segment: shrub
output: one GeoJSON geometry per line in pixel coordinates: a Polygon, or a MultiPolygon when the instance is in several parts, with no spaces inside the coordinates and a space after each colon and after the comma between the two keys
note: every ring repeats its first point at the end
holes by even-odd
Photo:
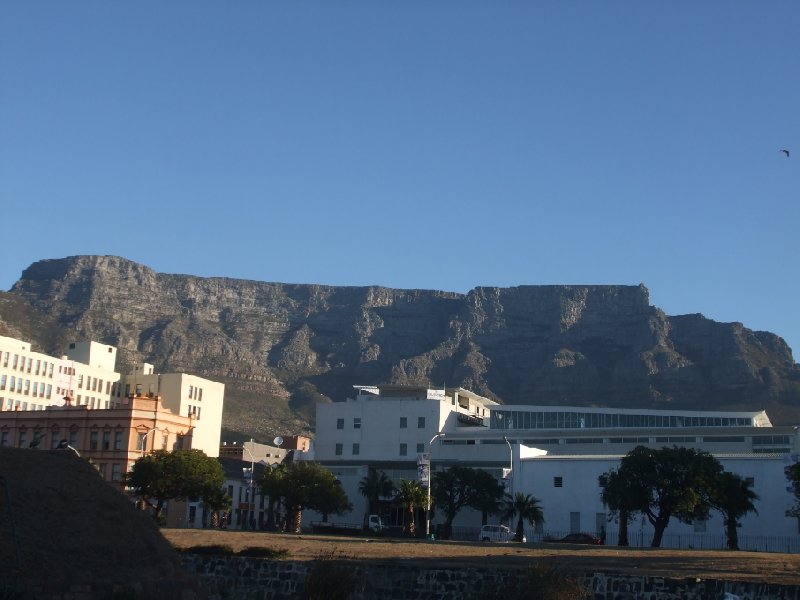
{"type": "Polygon", "coordinates": [[[363,585],[363,577],[359,570],[351,563],[347,562],[348,557],[332,551],[326,554],[317,555],[305,581],[303,600],[346,600],[361,589],[363,585]]]}
{"type": "Polygon", "coordinates": [[[183,549],[181,552],[202,555],[233,555],[234,551],[232,547],[228,545],[216,544],[212,545],[203,545],[195,546],[183,549]]]}
{"type": "Polygon", "coordinates": [[[519,577],[506,582],[497,589],[486,593],[485,598],[494,598],[501,597],[505,600],[583,600],[589,597],[588,591],[571,577],[563,573],[557,568],[537,563],[520,572],[519,577]]]}
{"type": "Polygon", "coordinates": [[[247,547],[236,553],[238,556],[271,559],[283,559],[288,558],[290,552],[286,549],[275,549],[264,547],[247,547]]]}

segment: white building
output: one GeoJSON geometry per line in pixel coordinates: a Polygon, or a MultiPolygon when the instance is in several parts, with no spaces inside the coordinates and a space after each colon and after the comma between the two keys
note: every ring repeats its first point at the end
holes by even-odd
{"type": "Polygon", "coordinates": [[[165,408],[175,413],[193,418],[193,448],[201,449],[209,456],[218,457],[224,396],[224,384],[184,373],[156,374],[150,364],[138,365],[131,374],[124,376],[115,370],[117,351],[115,347],[91,341],[69,343],[66,354],[59,358],[32,351],[30,343],[13,338],[0,336],[0,411],[33,411],[44,410],[50,406],[60,406],[68,402],[75,406],[84,406],[88,409],[110,409],[126,405],[132,395],[156,397],[160,395],[165,408]]]}
{"type": "Polygon", "coordinates": [[[120,397],[124,398],[134,393],[138,395],[160,395],[166,408],[178,414],[192,417],[194,421],[193,448],[201,449],[209,456],[219,456],[221,425],[225,388],[224,384],[188,374],[180,373],[159,374],[154,372],[153,365],[146,363],[135,365],[134,370],[124,378],[124,389],[120,389],[120,397]]]}
{"type": "Polygon", "coordinates": [[[0,336],[0,410],[44,410],[47,406],[63,405],[67,396],[79,405],[85,405],[91,408],[112,408],[120,375],[113,370],[116,359],[116,348],[95,342],[70,343],[66,354],[59,358],[32,351],[30,343],[12,338],[0,336]]]}
{"type": "MultiPolygon", "coordinates": [[[[607,519],[606,510],[600,502],[599,476],[617,466],[621,457],[638,445],[654,448],[681,446],[711,452],[728,470],[753,479],[757,495],[759,516],[748,516],[741,531],[744,537],[751,531],[781,539],[778,544],[789,546],[800,542],[797,522],[784,516],[786,508],[793,503],[782,468],[800,458],[800,435],[795,427],[772,425],[764,411],[729,412],[502,405],[462,389],[434,390],[385,385],[378,388],[357,387],[357,396],[348,401],[317,405],[316,459],[338,476],[355,508],[352,515],[341,519],[359,522],[368,507],[357,486],[370,468],[380,469],[395,481],[418,478],[417,457],[428,453],[432,472],[456,465],[482,468],[500,479],[511,470],[513,475],[505,480],[508,490],[532,494],[541,499],[546,521],[541,534],[563,535],[578,531],[599,532],[599,524],[607,519]]],[[[722,538],[720,515],[713,515],[705,526],[709,532],[704,538],[699,524],[680,527],[676,520],[667,529],[664,544],[684,544],[688,532],[708,545],[722,538]]],[[[466,510],[456,518],[455,527],[476,528],[480,525],[480,515],[466,510]]],[[[403,522],[402,508],[396,507],[382,516],[393,524],[403,522]]],[[[605,523],[610,541],[616,533],[615,524],[605,523]]],[[[640,537],[647,538],[649,524],[639,526],[640,537]]],[[[318,515],[310,514],[306,520],[315,520],[318,515]]]]}

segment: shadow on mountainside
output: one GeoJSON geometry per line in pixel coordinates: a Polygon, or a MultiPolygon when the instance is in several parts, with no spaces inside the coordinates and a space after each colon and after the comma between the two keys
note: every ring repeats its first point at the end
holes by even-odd
{"type": "Polygon", "coordinates": [[[110,589],[173,590],[194,588],[194,583],[183,573],[177,553],[163,537],[151,517],[135,508],[128,498],[105,482],[89,463],[67,450],[37,450],[2,448],[0,454],[0,581],[5,589],[22,589],[37,594],[88,585],[93,590],[110,589]]]}

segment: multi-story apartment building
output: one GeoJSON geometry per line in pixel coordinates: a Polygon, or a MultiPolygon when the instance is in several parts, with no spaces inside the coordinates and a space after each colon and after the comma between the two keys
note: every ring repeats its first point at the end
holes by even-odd
{"type": "Polygon", "coordinates": [[[60,359],[32,351],[30,343],[12,338],[0,336],[0,411],[40,411],[50,407],[68,405],[96,409],[125,408],[134,398],[159,396],[165,410],[191,418],[193,425],[192,447],[200,449],[210,456],[218,456],[224,398],[224,384],[188,374],[180,373],[156,374],[151,364],[136,365],[131,373],[123,376],[115,370],[117,351],[115,347],[91,341],[70,343],[65,354],[60,359]]]}
{"type": "Polygon", "coordinates": [[[192,417],[194,424],[194,447],[201,449],[209,456],[218,456],[220,444],[222,414],[225,388],[224,384],[193,375],[181,373],[158,374],[154,372],[153,365],[146,363],[135,365],[133,372],[125,376],[123,386],[120,386],[120,396],[124,398],[130,395],[158,395],[163,398],[164,406],[178,414],[192,417]]]}
{"type": "MultiPolygon", "coordinates": [[[[598,488],[599,476],[618,465],[622,456],[639,445],[655,448],[681,446],[711,452],[728,469],[754,481],[756,493],[761,497],[757,521],[751,516],[744,520],[742,532],[779,535],[797,531],[797,524],[784,516],[792,495],[788,493],[782,467],[800,458],[800,432],[792,426],[773,426],[764,411],[728,412],[501,405],[461,389],[435,390],[389,386],[374,388],[358,386],[356,398],[317,406],[317,434],[314,443],[314,457],[335,472],[354,505],[355,521],[366,509],[366,499],[358,492],[358,484],[371,468],[382,470],[394,480],[421,478],[417,463],[429,458],[432,473],[456,465],[482,468],[504,481],[507,491],[530,493],[542,499],[548,530],[567,533],[581,529],[599,530],[599,523],[607,517],[598,488]]],[[[458,518],[455,525],[478,526],[481,515],[466,510],[458,518]]],[[[382,516],[394,525],[405,517],[401,507],[395,507],[382,516]]],[[[700,534],[688,525],[674,525],[681,534],[700,534]]],[[[709,530],[722,527],[712,519],[707,525],[709,530]]],[[[793,533],[790,542],[800,544],[800,534],[793,533]]],[[[648,524],[642,524],[642,538],[646,538],[648,524]]],[[[614,534],[613,524],[608,524],[608,535],[614,534]]],[[[311,513],[306,519],[319,518],[311,513]]]]}
{"type": "Polygon", "coordinates": [[[74,343],[70,344],[66,354],[59,358],[32,351],[29,343],[21,340],[0,336],[0,410],[42,410],[49,406],[63,405],[67,396],[75,403],[95,408],[111,408],[120,375],[114,371],[116,348],[94,342],[74,343]]]}

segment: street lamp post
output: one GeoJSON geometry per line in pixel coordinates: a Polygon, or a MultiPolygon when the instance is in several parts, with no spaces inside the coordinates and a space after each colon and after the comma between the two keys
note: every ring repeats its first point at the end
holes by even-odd
{"type": "MultiPolygon", "coordinates": [[[[250,450],[244,445],[244,441],[242,444],[242,449],[247,452],[251,459],[251,463],[249,481],[249,492],[250,508],[248,514],[249,519],[252,520],[255,507],[255,503],[253,493],[254,465],[254,456],[250,450]]],[[[254,438],[251,438],[250,443],[254,442],[254,438]]]]}
{"type": "Polygon", "coordinates": [[[428,476],[426,514],[426,538],[430,537],[431,515],[431,498],[432,476],[432,453],[431,451],[434,441],[441,437],[445,437],[445,433],[439,432],[432,437],[428,446],[428,464],[427,466],[428,476]]]}
{"type": "Polygon", "coordinates": [[[513,471],[513,450],[510,442],[506,436],[503,436],[504,441],[505,441],[509,448],[510,455],[509,472],[508,476],[509,484],[509,494],[512,498],[513,502],[513,490],[514,486],[513,471]]]}
{"type": "Polygon", "coordinates": [[[146,441],[147,436],[157,431],[157,428],[152,428],[146,433],[142,436],[141,440],[141,444],[140,451],[143,455],[145,451],[145,447],[146,441]]]}

